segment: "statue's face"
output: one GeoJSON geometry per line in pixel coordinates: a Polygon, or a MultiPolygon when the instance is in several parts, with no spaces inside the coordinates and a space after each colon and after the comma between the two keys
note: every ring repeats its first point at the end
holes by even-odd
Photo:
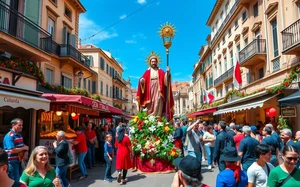
{"type": "Polygon", "coordinates": [[[155,58],[153,58],[150,60],[150,64],[152,68],[157,68],[157,59],[155,58]]]}

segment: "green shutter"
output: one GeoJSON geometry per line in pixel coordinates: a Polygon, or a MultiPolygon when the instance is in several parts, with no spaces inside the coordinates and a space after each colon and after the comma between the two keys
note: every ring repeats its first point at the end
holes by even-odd
{"type": "MultiPolygon", "coordinates": [[[[40,0],[27,0],[29,1],[25,1],[25,16],[33,22],[38,25],[40,25],[40,0]]],[[[31,26],[26,24],[25,26],[24,24],[24,37],[26,41],[26,42],[30,43],[35,46],[39,46],[39,32],[36,28],[32,27],[31,26]]]]}

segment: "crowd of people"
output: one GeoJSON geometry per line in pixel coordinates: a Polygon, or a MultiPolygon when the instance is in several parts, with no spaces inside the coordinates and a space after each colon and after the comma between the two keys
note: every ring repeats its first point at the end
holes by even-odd
{"type": "MultiPolygon", "coordinates": [[[[237,125],[234,123],[228,123],[221,121],[217,124],[198,120],[185,125],[184,121],[178,122],[181,125],[174,126],[179,129],[181,136],[176,136],[177,139],[182,139],[183,143],[183,149],[187,151],[185,159],[189,159],[193,158],[197,160],[200,172],[203,160],[203,156],[206,157],[208,165],[207,170],[211,171],[218,166],[219,172],[216,181],[216,187],[279,187],[300,186],[300,164],[299,160],[300,142],[300,131],[295,133],[295,139],[290,129],[284,129],[279,132],[273,124],[259,124],[255,126],[250,126],[245,124],[237,125]]],[[[179,171],[174,177],[172,187],[179,186],[191,186],[195,187],[200,185],[204,186],[201,182],[202,177],[195,177],[183,175],[181,174],[188,170],[179,166],[179,171]]]]}

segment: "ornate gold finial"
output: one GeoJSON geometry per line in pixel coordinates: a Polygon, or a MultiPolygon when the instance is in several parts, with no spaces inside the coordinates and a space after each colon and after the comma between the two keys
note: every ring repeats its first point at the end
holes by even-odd
{"type": "Polygon", "coordinates": [[[160,36],[163,40],[164,45],[166,49],[167,54],[169,51],[170,46],[171,48],[172,42],[173,37],[174,39],[175,34],[177,31],[176,32],[175,27],[173,24],[169,24],[168,21],[165,25],[161,25],[161,27],[159,31],[159,34],[160,36]]]}
{"type": "Polygon", "coordinates": [[[157,66],[159,66],[160,61],[161,63],[161,58],[159,54],[154,52],[155,51],[150,51],[152,52],[148,55],[146,60],[144,61],[146,61],[148,66],[152,65],[151,64],[151,60],[152,58],[156,58],[157,60],[157,66]]]}

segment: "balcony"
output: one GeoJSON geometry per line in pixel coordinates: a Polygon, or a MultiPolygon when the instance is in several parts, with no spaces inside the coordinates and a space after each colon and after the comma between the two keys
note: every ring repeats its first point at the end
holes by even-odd
{"type": "Polygon", "coordinates": [[[38,58],[46,59],[39,53],[42,51],[48,53],[45,43],[42,42],[43,39],[48,38],[49,39],[45,41],[51,43],[52,39],[51,38],[51,34],[46,31],[42,28],[20,13],[6,4],[2,1],[0,1],[0,36],[1,50],[9,52],[13,54],[19,53],[23,57],[40,57],[34,59],[42,60],[38,58]],[[27,44],[29,46],[24,46],[23,43],[27,44]]]}
{"type": "Polygon", "coordinates": [[[41,42],[46,51],[50,53],[54,54],[58,56],[60,56],[60,45],[58,44],[54,41],[53,41],[51,37],[47,37],[49,38],[45,38],[41,39],[41,42]]]}
{"type": "Polygon", "coordinates": [[[123,102],[128,102],[128,99],[127,99],[123,97],[121,97],[115,94],[114,96],[113,94],[113,100],[115,100],[123,102]]]}
{"type": "Polygon", "coordinates": [[[282,35],[283,49],[282,53],[291,55],[292,54],[300,54],[300,19],[298,19],[298,20],[282,31],[282,35]]]}
{"type": "Polygon", "coordinates": [[[262,61],[266,61],[266,43],[265,39],[255,39],[243,49],[239,52],[239,59],[241,66],[246,66],[244,67],[255,65],[259,62],[262,61]]]}
{"type": "Polygon", "coordinates": [[[114,78],[114,82],[118,83],[122,86],[126,86],[126,84],[120,76],[121,75],[114,75],[113,80],[114,78]]]}
{"type": "Polygon", "coordinates": [[[224,82],[233,76],[233,71],[234,67],[232,67],[216,79],[214,81],[214,85],[216,86],[222,83],[223,82],[224,82]]]}
{"type": "MultiPolygon", "coordinates": [[[[82,65],[88,67],[90,66],[89,59],[80,52],[74,47],[69,44],[60,44],[60,57],[69,57],[80,63],[82,65]]],[[[56,48],[52,49],[56,52],[59,48],[55,45],[53,46],[56,48]]]]}
{"type": "Polygon", "coordinates": [[[215,44],[213,43],[215,42],[217,38],[224,29],[228,22],[229,22],[230,18],[232,18],[233,15],[236,11],[238,7],[239,1],[241,0],[236,0],[235,4],[233,6],[230,11],[227,15],[224,21],[223,20],[221,26],[216,30],[218,30],[215,34],[211,41],[211,44],[215,44]]]}

